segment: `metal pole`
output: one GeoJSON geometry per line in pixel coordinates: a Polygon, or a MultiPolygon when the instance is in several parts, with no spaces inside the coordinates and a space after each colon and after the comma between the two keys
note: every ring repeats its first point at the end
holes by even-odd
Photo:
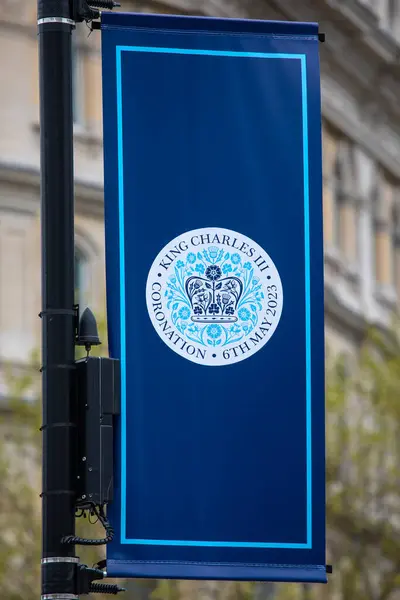
{"type": "Polygon", "coordinates": [[[72,2],[68,0],[38,0],[38,17],[40,84],[41,186],[42,262],[42,345],[43,377],[42,382],[43,406],[42,577],[42,600],[77,600],[77,562],[74,546],[61,544],[63,535],[73,535],[75,528],[75,438],[76,420],[73,389],[75,326],[74,303],[74,211],[73,188],[73,135],[71,62],[72,2]]]}

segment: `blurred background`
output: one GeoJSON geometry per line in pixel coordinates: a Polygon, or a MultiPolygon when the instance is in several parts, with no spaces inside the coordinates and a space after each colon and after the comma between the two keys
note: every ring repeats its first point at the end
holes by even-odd
{"type": "MultiPolygon", "coordinates": [[[[239,583],[140,581],[126,583],[125,600],[293,600],[392,600],[400,597],[400,353],[397,320],[400,290],[400,0],[168,0],[124,2],[121,10],[259,19],[318,21],[327,38],[320,46],[323,113],[323,143],[326,339],[327,361],[327,561],[335,568],[327,586],[239,583]]],[[[40,349],[40,312],[39,111],[36,0],[0,0],[0,427],[0,595],[3,600],[32,600],[39,597],[40,534],[40,378],[38,372],[40,349]]],[[[93,308],[99,321],[101,338],[106,342],[103,207],[102,122],[100,34],[82,24],[73,33],[73,44],[76,234],[75,271],[77,303],[93,308]]],[[[81,558],[93,564],[101,555],[82,549],[81,558]]],[[[87,531],[88,523],[81,523],[81,530],[87,531]]]]}

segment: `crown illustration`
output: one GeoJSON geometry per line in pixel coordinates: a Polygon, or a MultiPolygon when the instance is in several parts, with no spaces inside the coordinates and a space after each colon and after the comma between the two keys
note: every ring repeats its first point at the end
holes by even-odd
{"type": "Polygon", "coordinates": [[[213,265],[208,267],[205,272],[205,277],[195,276],[189,277],[185,283],[185,290],[191,304],[192,310],[191,320],[195,322],[204,323],[214,322],[215,323],[227,323],[237,321],[236,311],[238,303],[243,293],[243,282],[238,278],[233,276],[222,278],[222,272],[219,266],[213,265]]]}

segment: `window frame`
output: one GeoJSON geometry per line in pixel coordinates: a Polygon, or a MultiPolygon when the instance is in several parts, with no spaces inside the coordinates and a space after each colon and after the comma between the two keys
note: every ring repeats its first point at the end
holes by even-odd
{"type": "Polygon", "coordinates": [[[71,70],[72,92],[72,109],[74,126],[83,126],[85,113],[84,106],[84,87],[83,64],[83,55],[82,32],[78,24],[71,32],[71,70]]]}

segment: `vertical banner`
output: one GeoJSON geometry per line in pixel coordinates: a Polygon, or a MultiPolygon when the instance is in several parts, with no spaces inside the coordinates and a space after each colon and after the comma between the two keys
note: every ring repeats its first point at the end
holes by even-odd
{"type": "Polygon", "coordinates": [[[324,331],[320,82],[317,24],[249,21],[189,17],[103,13],[102,22],[107,290],[110,355],[121,360],[122,407],[117,424],[114,502],[108,510],[117,535],[108,547],[107,568],[108,576],[137,577],[325,582],[324,331]]]}

